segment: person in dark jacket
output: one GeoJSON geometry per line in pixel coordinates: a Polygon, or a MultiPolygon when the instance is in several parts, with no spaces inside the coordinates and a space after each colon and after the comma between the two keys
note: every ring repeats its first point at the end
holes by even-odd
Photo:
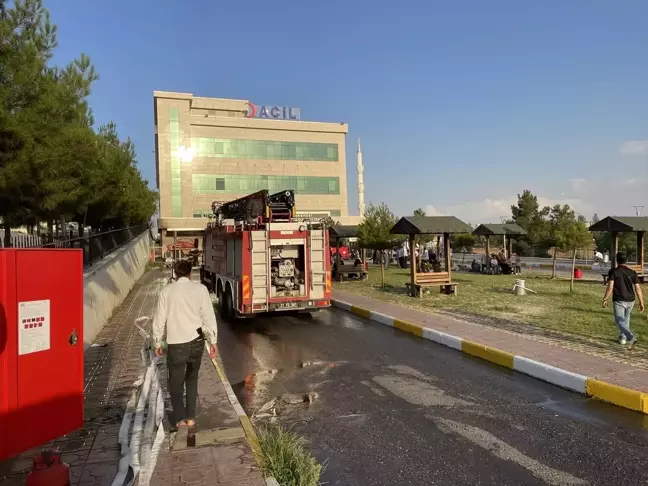
{"type": "Polygon", "coordinates": [[[608,285],[606,289],[602,304],[604,308],[608,306],[609,297],[612,296],[613,304],[614,317],[621,333],[619,340],[620,344],[627,344],[630,350],[636,345],[636,338],[630,330],[630,317],[637,299],[639,302],[639,311],[644,312],[644,300],[640,284],[636,272],[627,266],[627,258],[624,253],[620,252],[616,256],[617,266],[609,271],[608,278],[608,285]]]}

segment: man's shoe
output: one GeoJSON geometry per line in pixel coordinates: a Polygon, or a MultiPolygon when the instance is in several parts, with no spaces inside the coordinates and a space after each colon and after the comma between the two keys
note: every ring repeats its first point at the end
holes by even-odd
{"type": "Polygon", "coordinates": [[[631,350],[633,349],[636,344],[637,340],[634,336],[629,342],[628,345],[628,349],[631,350]]]}
{"type": "Polygon", "coordinates": [[[618,340],[619,344],[624,345],[626,344],[626,339],[624,335],[621,335],[618,340]]]}

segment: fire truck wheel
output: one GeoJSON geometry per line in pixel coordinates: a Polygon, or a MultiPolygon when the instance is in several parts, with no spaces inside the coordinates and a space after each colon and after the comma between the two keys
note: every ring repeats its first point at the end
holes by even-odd
{"type": "Polygon", "coordinates": [[[218,288],[217,294],[218,298],[218,304],[219,310],[221,317],[226,318],[226,314],[224,298],[224,292],[222,288],[218,288]]]}
{"type": "Polygon", "coordinates": [[[224,318],[233,318],[234,316],[234,312],[232,294],[230,289],[228,288],[225,293],[225,299],[223,305],[223,312],[225,313],[224,318]]]}

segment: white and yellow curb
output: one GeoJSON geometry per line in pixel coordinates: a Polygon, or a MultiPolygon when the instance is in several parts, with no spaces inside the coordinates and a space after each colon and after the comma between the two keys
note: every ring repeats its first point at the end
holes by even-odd
{"type": "Polygon", "coordinates": [[[331,299],[332,305],[358,316],[392,327],[496,364],[525,374],[540,380],[622,407],[643,413],[648,415],[648,394],[637,390],[626,388],[565,370],[521,356],[516,355],[488,346],[448,334],[440,331],[404,321],[379,313],[362,308],[336,299],[331,299]]]}

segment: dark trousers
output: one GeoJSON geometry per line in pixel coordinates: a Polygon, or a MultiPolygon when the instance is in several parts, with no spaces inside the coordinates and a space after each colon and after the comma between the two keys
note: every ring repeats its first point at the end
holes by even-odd
{"type": "Polygon", "coordinates": [[[167,361],[169,388],[173,412],[171,423],[174,424],[182,420],[196,418],[196,408],[198,377],[204,350],[204,339],[198,338],[190,342],[178,344],[168,344],[167,361]],[[186,406],[184,398],[186,388],[186,406]]]}

